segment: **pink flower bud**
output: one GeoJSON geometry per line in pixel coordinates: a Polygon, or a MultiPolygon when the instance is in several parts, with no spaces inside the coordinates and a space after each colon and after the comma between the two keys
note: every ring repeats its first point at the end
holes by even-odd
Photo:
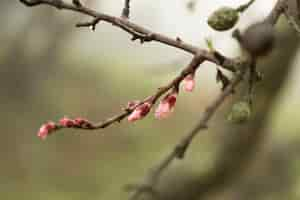
{"type": "Polygon", "coordinates": [[[75,121],[66,117],[65,117],[61,119],[60,118],[59,124],[64,127],[73,127],[75,125],[75,121]]]}
{"type": "Polygon", "coordinates": [[[195,86],[195,84],[194,73],[190,73],[192,74],[189,74],[185,77],[183,81],[184,81],[184,90],[188,92],[192,92],[194,90],[195,86]]]}
{"type": "Polygon", "coordinates": [[[136,105],[140,103],[140,101],[139,100],[136,100],[128,102],[126,109],[133,109],[136,105]]]}
{"type": "Polygon", "coordinates": [[[162,99],[155,112],[155,117],[159,119],[163,119],[169,117],[172,112],[173,112],[175,105],[177,97],[177,92],[173,92],[167,95],[162,99]]]}
{"type": "Polygon", "coordinates": [[[137,120],[141,119],[146,116],[149,112],[151,108],[152,104],[151,104],[147,102],[145,103],[144,103],[136,107],[134,111],[128,116],[128,120],[129,122],[133,122],[137,120]]]}
{"type": "Polygon", "coordinates": [[[44,140],[45,140],[47,136],[57,128],[56,124],[53,122],[49,122],[47,123],[42,125],[39,130],[37,134],[37,136],[44,140]]]}
{"type": "Polygon", "coordinates": [[[93,124],[89,121],[85,119],[81,118],[76,118],[74,121],[74,125],[81,128],[92,128],[94,127],[93,124]]]}

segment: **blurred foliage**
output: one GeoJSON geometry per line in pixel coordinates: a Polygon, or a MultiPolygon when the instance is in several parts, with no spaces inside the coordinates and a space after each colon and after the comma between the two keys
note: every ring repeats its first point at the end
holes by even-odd
{"type": "MultiPolygon", "coordinates": [[[[86,57],[86,52],[71,44],[75,39],[83,47],[91,33],[84,31],[80,32],[71,25],[78,16],[72,18],[48,8],[26,9],[16,1],[3,1],[0,7],[0,18],[11,19],[11,23],[4,23],[0,36],[1,45],[0,54],[0,80],[1,96],[0,100],[1,126],[0,154],[1,158],[0,173],[0,195],[1,199],[71,199],[125,199],[128,194],[122,190],[125,184],[138,182],[149,168],[160,159],[191,126],[196,123],[198,117],[215,93],[210,91],[210,87],[202,79],[196,89],[202,92],[187,95],[181,94],[173,117],[164,121],[155,121],[152,115],[143,120],[130,125],[125,121],[107,129],[89,132],[74,130],[65,130],[58,132],[45,141],[40,141],[35,135],[40,124],[48,120],[55,120],[65,115],[72,117],[79,116],[100,120],[118,112],[130,100],[139,99],[148,95],[169,79],[170,75],[149,78],[149,73],[141,67],[135,68],[130,65],[136,61],[122,58],[108,59],[104,57],[106,45],[90,57],[86,57]]],[[[286,83],[290,76],[289,72],[296,53],[298,42],[295,35],[289,32],[283,26],[280,42],[271,59],[263,62],[262,70],[267,80],[258,85],[257,98],[249,124],[232,126],[226,122],[226,112],[233,102],[227,102],[210,125],[210,129],[199,136],[192,145],[185,160],[174,164],[159,187],[169,195],[170,185],[172,195],[192,188],[196,191],[193,199],[202,197],[201,192],[208,199],[298,199],[300,195],[300,164],[297,158],[300,140],[298,134],[299,105],[283,103],[284,91],[289,89],[286,83]],[[221,181],[218,190],[206,190],[200,187],[206,179],[207,174],[218,172],[221,178],[223,171],[213,171],[217,165],[227,159],[225,171],[240,172],[231,162],[236,161],[233,155],[245,156],[238,161],[242,166],[244,159],[249,166],[236,175],[233,181],[221,181]],[[252,149],[247,149],[254,136],[250,133],[262,135],[256,139],[263,145],[253,145],[252,149]],[[190,180],[197,185],[191,187],[190,180]],[[283,92],[277,90],[283,85],[283,92]],[[270,69],[287,69],[274,71],[270,69]],[[241,137],[245,143],[240,142],[241,137]],[[281,48],[281,44],[287,45],[281,48]]]]}

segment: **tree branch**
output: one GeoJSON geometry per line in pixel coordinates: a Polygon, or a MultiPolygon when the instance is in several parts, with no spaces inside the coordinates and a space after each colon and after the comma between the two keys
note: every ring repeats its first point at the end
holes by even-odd
{"type": "Polygon", "coordinates": [[[130,0],[125,0],[124,7],[122,11],[122,15],[120,15],[124,18],[127,18],[128,20],[130,13],[130,0]]]}
{"type": "MultiPolygon", "coordinates": [[[[178,89],[181,82],[186,76],[196,71],[200,64],[205,61],[209,61],[218,65],[228,70],[234,71],[237,69],[228,67],[225,63],[233,63],[239,65],[237,59],[232,60],[223,56],[218,52],[201,49],[191,44],[183,42],[181,39],[169,37],[152,31],[134,23],[128,20],[130,4],[130,0],[125,0],[125,5],[121,17],[117,17],[98,12],[86,7],[79,3],[68,3],[61,0],[18,0],[22,3],[27,6],[49,5],[59,9],[69,10],[93,17],[91,22],[78,23],[76,27],[91,27],[94,31],[97,24],[101,21],[109,23],[121,29],[131,35],[133,41],[139,39],[141,43],[153,41],[167,45],[195,55],[192,60],[182,71],[179,75],[169,82],[166,86],[159,88],[155,94],[146,98],[142,101],[126,107],[122,113],[104,121],[105,122],[93,123],[86,120],[77,120],[75,124],[57,125],[50,123],[45,127],[41,127],[51,130],[55,130],[65,128],[97,129],[104,128],[116,122],[119,122],[129,115],[140,105],[147,103],[152,107],[159,98],[171,89],[178,89]]],[[[247,61],[243,62],[242,66],[228,85],[212,103],[208,106],[196,126],[181,139],[169,154],[167,154],[157,166],[152,169],[142,185],[133,194],[131,198],[133,200],[138,199],[140,195],[145,191],[153,191],[153,186],[155,185],[162,173],[176,158],[181,159],[183,158],[187,149],[194,138],[200,131],[207,128],[207,124],[219,107],[232,92],[237,85],[242,81],[246,72],[252,65],[255,60],[253,56],[249,56],[247,61]]],[[[270,24],[274,25],[283,11],[284,0],[278,0],[270,15],[264,20],[270,24]]],[[[249,5],[255,1],[251,0],[249,5]]],[[[247,8],[248,4],[245,7],[247,8]]]]}
{"type": "Polygon", "coordinates": [[[83,5],[78,7],[70,3],[65,2],[61,0],[18,0],[22,3],[27,6],[31,6],[48,5],[61,9],[74,11],[80,13],[90,16],[97,19],[96,22],[104,21],[122,29],[130,34],[135,37],[138,35],[140,37],[148,37],[151,35],[152,41],[154,41],[183,50],[187,52],[195,55],[201,53],[205,59],[212,62],[216,62],[216,60],[212,54],[205,50],[199,48],[191,44],[185,43],[184,41],[171,38],[162,34],[153,32],[141,26],[120,17],[117,17],[101,13],[86,7],[83,5]]]}
{"type": "MultiPolygon", "coordinates": [[[[144,42],[155,41],[176,48],[181,49],[189,53],[194,54],[194,57],[190,64],[176,77],[165,86],[160,88],[155,94],[151,96],[146,98],[142,101],[134,106],[125,108],[123,112],[113,117],[101,122],[97,123],[93,123],[88,121],[89,126],[79,126],[79,125],[67,127],[59,125],[55,126],[55,131],[64,128],[76,128],[89,130],[93,130],[107,127],[116,122],[120,122],[131,113],[138,106],[146,102],[151,101],[152,105],[164,94],[172,88],[178,87],[180,83],[188,74],[193,72],[197,69],[199,65],[205,61],[209,61],[214,63],[218,65],[225,63],[232,63],[232,59],[227,58],[219,53],[205,50],[184,42],[180,39],[176,38],[174,39],[166,36],[162,34],[153,32],[145,28],[131,22],[126,19],[121,18],[112,16],[97,12],[88,8],[81,4],[78,6],[75,4],[67,3],[61,0],[19,0],[27,6],[48,5],[61,9],[69,10],[91,16],[94,18],[91,22],[79,23],[75,26],[80,27],[92,26],[93,30],[100,21],[104,21],[110,23],[119,28],[132,35],[132,40],[140,39],[142,43],[144,42]]],[[[225,66],[224,64],[224,68],[228,70],[234,71],[233,67],[225,66]]]]}
{"type": "Polygon", "coordinates": [[[158,182],[159,178],[163,172],[176,158],[183,159],[186,151],[188,147],[192,141],[199,131],[207,128],[207,124],[217,110],[229,95],[231,95],[235,87],[242,81],[247,69],[248,69],[248,64],[242,66],[242,68],[231,81],[231,84],[227,86],[223,92],[219,94],[216,98],[206,109],[199,121],[190,132],[183,137],[174,147],[172,151],[168,154],[159,162],[157,166],[150,170],[150,172],[145,180],[141,185],[142,187],[138,186],[133,194],[130,198],[130,200],[135,200],[139,198],[139,196],[146,190],[143,188],[150,188],[145,191],[154,191],[153,187],[158,182]]]}
{"type": "MultiPolygon", "coordinates": [[[[253,56],[250,55],[242,67],[241,71],[235,77],[231,82],[219,96],[208,106],[197,124],[193,127],[191,131],[186,134],[174,147],[172,151],[163,158],[156,166],[157,167],[152,168],[141,185],[143,187],[137,187],[130,198],[130,200],[135,200],[139,199],[140,195],[147,191],[152,191],[153,194],[156,194],[154,187],[159,180],[161,175],[171,164],[176,158],[181,159],[183,158],[188,147],[192,141],[195,136],[202,130],[207,129],[207,124],[217,110],[229,95],[233,92],[235,87],[242,81],[247,69],[251,68],[256,61],[254,60],[253,56]],[[146,190],[142,188],[149,188],[146,190]]],[[[281,0],[278,0],[276,4],[270,13],[264,20],[273,25],[275,25],[283,11],[282,7],[285,5],[285,1],[281,0]]],[[[257,38],[260,36],[256,34],[257,38]]],[[[249,38],[242,38],[246,40],[249,38]]]]}

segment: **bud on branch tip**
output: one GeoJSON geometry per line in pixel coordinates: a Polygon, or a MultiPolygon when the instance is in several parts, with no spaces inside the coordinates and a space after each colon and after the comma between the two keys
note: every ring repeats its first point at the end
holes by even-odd
{"type": "Polygon", "coordinates": [[[37,134],[38,138],[39,137],[43,140],[45,140],[47,136],[51,134],[57,127],[57,125],[53,122],[49,122],[47,123],[42,125],[39,130],[37,134]]]}

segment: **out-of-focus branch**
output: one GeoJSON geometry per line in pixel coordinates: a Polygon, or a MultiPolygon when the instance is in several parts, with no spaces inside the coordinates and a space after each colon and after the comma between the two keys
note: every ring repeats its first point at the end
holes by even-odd
{"type": "Polygon", "coordinates": [[[145,191],[150,191],[156,194],[153,188],[158,181],[161,175],[166,168],[177,158],[182,159],[189,145],[193,139],[199,131],[207,128],[207,124],[217,110],[220,106],[225,100],[233,91],[236,86],[242,81],[247,68],[247,64],[236,76],[231,82],[231,84],[219,95],[216,98],[205,110],[205,111],[197,125],[186,135],[177,143],[171,152],[164,157],[158,164],[158,165],[151,170],[148,176],[143,183],[135,188],[133,187],[137,191],[129,198],[132,200],[138,199],[141,194],[145,191]]]}
{"type": "MultiPolygon", "coordinates": [[[[165,200],[169,199],[178,200],[182,200],[186,199],[193,200],[202,199],[231,185],[247,167],[252,160],[254,154],[258,151],[259,145],[266,134],[265,126],[272,112],[274,104],[277,100],[278,94],[280,94],[282,87],[288,79],[292,63],[297,53],[299,46],[299,39],[296,37],[291,37],[293,31],[289,31],[282,33],[278,36],[278,43],[282,44],[278,50],[269,58],[260,63],[259,65],[265,73],[265,77],[262,85],[255,90],[256,94],[254,111],[250,121],[242,125],[235,125],[222,130],[222,139],[223,146],[220,150],[214,165],[203,174],[199,175],[194,174],[189,178],[183,181],[179,180],[176,184],[178,186],[176,192],[171,185],[174,181],[172,177],[171,180],[162,181],[161,187],[157,188],[157,193],[161,194],[160,200],[165,200]]],[[[172,173],[166,177],[174,176],[175,180],[177,173],[172,173]]],[[[154,197],[150,200],[158,198],[154,197]]]]}
{"type": "MultiPolygon", "coordinates": [[[[174,146],[173,150],[168,154],[159,162],[157,166],[152,169],[149,174],[145,179],[145,181],[140,185],[143,187],[137,187],[137,190],[133,194],[130,199],[133,200],[137,200],[144,191],[150,191],[155,195],[154,187],[163,172],[176,158],[180,159],[184,157],[185,152],[195,136],[202,130],[206,128],[208,122],[216,111],[219,106],[223,103],[227,96],[231,94],[234,89],[241,81],[244,75],[243,69],[240,74],[236,76],[234,80],[232,80],[230,85],[208,106],[196,126],[181,139],[178,144],[174,146]]],[[[278,0],[277,3],[272,10],[265,20],[265,22],[270,24],[275,25],[280,15],[282,14],[283,10],[281,9],[284,4],[284,1],[278,0]]],[[[255,62],[251,54],[246,63],[250,66],[242,66],[246,68],[244,69],[252,68],[255,62]]],[[[245,38],[244,36],[243,40],[251,40],[254,38],[245,38]]],[[[260,35],[255,33],[255,35],[259,40],[260,35]]],[[[249,34],[245,36],[250,36],[249,34]]]]}

